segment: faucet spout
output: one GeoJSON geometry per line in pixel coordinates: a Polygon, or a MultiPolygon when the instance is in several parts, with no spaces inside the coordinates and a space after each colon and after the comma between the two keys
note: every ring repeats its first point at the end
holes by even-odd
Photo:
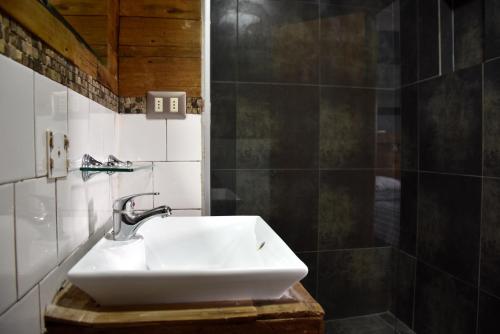
{"type": "Polygon", "coordinates": [[[112,239],[118,241],[125,241],[134,238],[138,229],[146,222],[150,219],[157,216],[162,216],[167,217],[171,215],[172,211],[170,207],[164,205],[145,211],[137,211],[133,210],[134,204],[133,199],[136,197],[146,195],[156,195],[159,193],[146,193],[144,194],[140,194],[124,197],[116,200],[113,206],[113,228],[112,239]]]}

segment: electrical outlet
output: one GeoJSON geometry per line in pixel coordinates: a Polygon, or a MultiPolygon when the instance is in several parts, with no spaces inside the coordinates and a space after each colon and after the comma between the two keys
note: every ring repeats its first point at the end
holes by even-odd
{"type": "Polygon", "coordinates": [[[155,97],[154,100],[154,111],[157,112],[163,112],[163,98],[161,97],[155,97]]]}
{"type": "Polygon", "coordinates": [[[170,112],[178,112],[179,110],[179,98],[177,97],[171,97],[170,100],[170,112]]]}

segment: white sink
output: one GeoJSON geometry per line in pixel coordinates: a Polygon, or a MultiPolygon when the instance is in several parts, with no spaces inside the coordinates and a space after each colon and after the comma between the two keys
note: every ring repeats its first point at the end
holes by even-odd
{"type": "Polygon", "coordinates": [[[278,299],[291,286],[306,276],[308,269],[273,230],[258,216],[225,216],[223,217],[182,217],[154,218],[142,226],[138,233],[144,238],[128,241],[114,241],[103,238],[69,271],[68,276],[71,282],[86,292],[102,305],[129,305],[213,301],[278,299]]]}

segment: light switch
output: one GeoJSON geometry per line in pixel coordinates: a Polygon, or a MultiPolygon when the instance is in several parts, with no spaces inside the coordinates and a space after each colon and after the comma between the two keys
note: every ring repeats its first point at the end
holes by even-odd
{"type": "Polygon", "coordinates": [[[163,112],[163,98],[161,97],[155,97],[154,102],[154,106],[155,112],[163,112]]]}
{"type": "Polygon", "coordinates": [[[164,118],[183,119],[186,117],[186,93],[184,92],[153,91],[149,91],[147,95],[147,117],[156,119],[160,118],[164,118]]]}
{"type": "Polygon", "coordinates": [[[66,134],[61,133],[57,133],[47,129],[47,162],[48,178],[56,178],[63,177],[67,176],[68,172],[68,161],[67,157],[69,144],[69,140],[66,134]]]}

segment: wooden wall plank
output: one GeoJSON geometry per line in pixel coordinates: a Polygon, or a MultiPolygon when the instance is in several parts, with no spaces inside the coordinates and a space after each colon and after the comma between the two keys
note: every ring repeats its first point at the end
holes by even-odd
{"type": "Polygon", "coordinates": [[[107,11],[107,0],[49,0],[49,4],[56,8],[59,13],[64,16],[69,15],[106,15],[107,11]]]}
{"type": "Polygon", "coordinates": [[[108,5],[107,18],[107,27],[106,31],[107,39],[107,67],[111,76],[116,80],[118,80],[118,54],[119,32],[119,0],[107,0],[108,5]]]}
{"type": "Polygon", "coordinates": [[[195,46],[191,45],[180,45],[158,46],[142,46],[120,45],[119,50],[119,56],[122,57],[188,57],[195,58],[201,56],[201,45],[199,44],[195,46]]]}
{"type": "Polygon", "coordinates": [[[107,45],[107,37],[106,33],[107,29],[107,16],[93,16],[73,15],[68,16],[63,16],[68,22],[89,45],[107,45]]]}
{"type": "Polygon", "coordinates": [[[201,7],[200,0],[120,0],[120,16],[158,17],[169,18],[182,19],[201,20],[201,7]]]}
{"type": "Polygon", "coordinates": [[[201,96],[201,58],[134,57],[121,57],[119,64],[119,88],[120,96],[143,96],[149,90],[177,90],[182,89],[187,91],[188,96],[201,96]]]}
{"type": "Polygon", "coordinates": [[[120,17],[120,45],[151,46],[166,46],[179,45],[199,49],[201,32],[201,25],[200,21],[153,18],[129,17],[120,17]]]}

